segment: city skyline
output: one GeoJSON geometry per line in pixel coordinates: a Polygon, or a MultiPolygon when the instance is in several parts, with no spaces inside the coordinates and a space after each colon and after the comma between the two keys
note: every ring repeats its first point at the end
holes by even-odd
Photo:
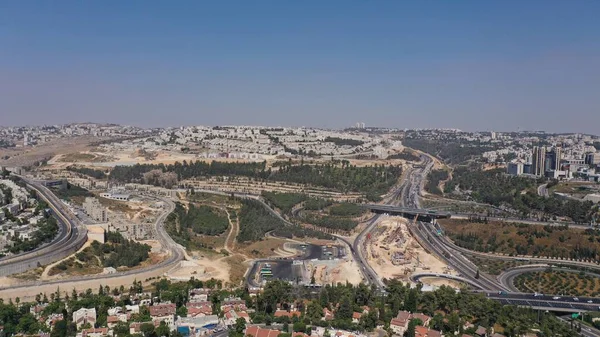
{"type": "Polygon", "coordinates": [[[535,2],[516,5],[470,2],[453,3],[403,4],[385,1],[376,6],[352,2],[286,4],[264,1],[249,6],[240,1],[226,5],[185,3],[178,6],[130,2],[36,4],[19,2],[6,2],[0,16],[4,25],[0,37],[3,47],[0,51],[0,89],[6,95],[0,103],[3,125],[60,124],[85,121],[137,125],[144,127],[191,125],[275,125],[344,128],[361,121],[370,126],[386,126],[402,128],[455,128],[472,131],[544,130],[550,132],[595,133],[596,125],[586,122],[597,115],[600,63],[599,24],[593,15],[600,5],[593,2],[544,1],[543,11],[535,2]]]}

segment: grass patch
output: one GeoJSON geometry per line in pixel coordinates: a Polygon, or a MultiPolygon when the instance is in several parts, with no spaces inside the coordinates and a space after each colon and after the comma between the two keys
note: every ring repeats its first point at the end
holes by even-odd
{"type": "Polygon", "coordinates": [[[553,193],[554,192],[572,194],[589,194],[597,192],[600,188],[600,185],[595,183],[583,182],[566,182],[564,183],[560,183],[551,187],[549,192],[553,193]]]}
{"type": "Polygon", "coordinates": [[[288,193],[270,192],[262,191],[262,197],[266,200],[268,204],[275,207],[279,209],[284,213],[289,214],[295,205],[299,204],[307,199],[307,197],[305,194],[293,193],[288,193]]]}
{"type": "Polygon", "coordinates": [[[245,273],[247,268],[245,266],[243,267],[245,260],[243,256],[239,255],[235,255],[226,258],[225,261],[230,267],[230,283],[235,286],[239,286],[243,282],[245,273]]]}
{"type": "Polygon", "coordinates": [[[107,156],[102,156],[89,153],[69,153],[64,155],[58,160],[61,162],[102,162],[109,161],[111,158],[107,156]]]}
{"type": "Polygon", "coordinates": [[[10,278],[12,278],[25,281],[31,281],[38,280],[42,274],[45,268],[43,267],[37,267],[39,268],[32,269],[28,271],[21,273],[10,275],[10,278]]]}
{"type": "Polygon", "coordinates": [[[358,205],[353,203],[349,203],[345,202],[346,203],[341,203],[333,205],[329,209],[329,214],[333,216],[350,217],[356,217],[361,215],[365,213],[366,209],[358,205]]]}
{"type": "Polygon", "coordinates": [[[249,244],[239,244],[236,248],[239,252],[251,258],[263,258],[273,256],[278,248],[282,248],[286,241],[282,239],[270,238],[258,242],[254,242],[249,244]]]}
{"type": "Polygon", "coordinates": [[[515,286],[520,290],[526,292],[538,292],[550,294],[557,294],[569,296],[587,296],[596,297],[600,295],[600,278],[587,275],[582,272],[569,272],[560,270],[556,271],[547,270],[547,271],[534,272],[522,274],[515,278],[515,286]]]}
{"type": "Polygon", "coordinates": [[[87,197],[95,196],[91,192],[84,188],[73,185],[67,182],[67,187],[64,189],[54,189],[52,190],[58,198],[73,202],[82,201],[87,197]]]}
{"type": "Polygon", "coordinates": [[[478,256],[468,255],[467,258],[479,267],[480,271],[492,275],[499,275],[508,269],[527,264],[530,262],[514,261],[516,260],[507,261],[492,259],[483,258],[478,256]]]}

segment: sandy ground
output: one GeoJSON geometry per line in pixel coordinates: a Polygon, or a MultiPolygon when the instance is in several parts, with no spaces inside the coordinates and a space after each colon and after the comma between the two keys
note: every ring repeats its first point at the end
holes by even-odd
{"type": "Polygon", "coordinates": [[[347,282],[353,284],[359,284],[362,280],[360,269],[353,259],[347,258],[348,259],[339,260],[337,263],[332,261],[318,262],[308,262],[307,265],[308,275],[312,275],[314,274],[316,283],[327,284],[342,282],[343,283],[347,282]]]}
{"type": "Polygon", "coordinates": [[[71,153],[86,150],[91,142],[97,141],[103,139],[98,137],[88,136],[80,136],[76,137],[66,138],[51,141],[32,147],[30,146],[5,149],[0,149],[0,158],[7,156],[9,156],[9,160],[0,160],[0,166],[26,166],[34,164],[34,162],[47,158],[51,158],[57,154],[71,153]]]}
{"type": "Polygon", "coordinates": [[[226,281],[229,280],[230,268],[228,264],[223,261],[223,259],[197,258],[193,258],[193,259],[180,263],[179,266],[167,273],[167,277],[168,277],[174,280],[187,280],[193,277],[200,280],[207,280],[212,278],[219,279],[226,281]]]}
{"type": "Polygon", "coordinates": [[[86,280],[66,280],[59,283],[52,283],[30,282],[25,283],[21,281],[10,281],[14,285],[21,284],[21,287],[8,289],[0,289],[0,297],[6,301],[11,298],[19,297],[23,302],[28,301],[34,301],[36,294],[45,293],[49,294],[59,289],[63,295],[68,294],[74,289],[79,292],[85,291],[89,289],[97,290],[99,285],[108,286],[112,288],[124,285],[131,285],[135,281],[141,281],[145,284],[151,283],[153,278],[163,276],[173,266],[169,266],[150,271],[146,271],[133,275],[126,275],[109,278],[86,280]]]}
{"type": "Polygon", "coordinates": [[[444,285],[449,286],[455,288],[460,288],[465,285],[462,284],[462,283],[451,280],[444,279],[438,278],[421,278],[420,281],[424,284],[429,285],[434,287],[438,287],[444,285]]]}
{"type": "Polygon", "coordinates": [[[443,273],[452,273],[446,264],[440,261],[434,256],[426,252],[410,234],[407,228],[407,224],[408,220],[400,217],[385,217],[372,232],[370,239],[365,240],[366,250],[366,255],[371,265],[377,274],[382,278],[397,278],[408,281],[411,274],[424,272],[443,273]],[[396,263],[393,262],[395,256],[396,263]]]}

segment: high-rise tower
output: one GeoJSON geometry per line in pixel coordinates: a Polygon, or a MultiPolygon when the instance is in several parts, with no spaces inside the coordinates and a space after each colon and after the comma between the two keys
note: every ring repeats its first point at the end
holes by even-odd
{"type": "Polygon", "coordinates": [[[535,146],[533,147],[532,162],[532,174],[536,175],[537,176],[544,176],[546,167],[545,168],[546,156],[546,151],[545,147],[535,146]]]}

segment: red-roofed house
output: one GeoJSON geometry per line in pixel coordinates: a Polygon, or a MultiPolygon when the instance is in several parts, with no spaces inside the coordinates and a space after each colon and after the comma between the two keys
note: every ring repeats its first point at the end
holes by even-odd
{"type": "Polygon", "coordinates": [[[150,316],[155,317],[166,316],[171,315],[175,315],[176,311],[176,305],[171,303],[169,304],[159,304],[153,305],[148,307],[150,314],[150,316]]]}
{"type": "Polygon", "coordinates": [[[442,336],[441,332],[424,327],[419,325],[415,327],[415,337],[442,337],[442,336]]]}
{"type": "Polygon", "coordinates": [[[390,328],[394,333],[399,335],[403,335],[407,328],[410,321],[414,319],[418,319],[421,320],[423,326],[428,326],[432,318],[422,313],[416,313],[412,314],[406,311],[400,311],[397,316],[390,321],[390,328]]]}
{"type": "Polygon", "coordinates": [[[55,324],[59,321],[63,320],[64,318],[62,314],[52,314],[46,318],[44,323],[48,326],[52,328],[53,328],[55,324]]]}
{"type": "Polygon", "coordinates": [[[112,315],[107,317],[107,326],[112,329],[113,328],[120,322],[127,322],[131,317],[132,316],[128,313],[124,314],[122,314],[112,315]]]}
{"type": "Polygon", "coordinates": [[[160,326],[160,321],[155,321],[157,322],[134,322],[130,324],[130,334],[136,334],[141,333],[141,325],[146,324],[152,324],[156,327],[160,326]]]}
{"type": "Polygon", "coordinates": [[[164,321],[166,325],[170,327],[171,329],[174,328],[174,324],[176,309],[176,304],[156,304],[158,305],[149,306],[148,308],[153,322],[159,322],[164,321]]]}
{"type": "Polygon", "coordinates": [[[431,320],[431,317],[427,315],[420,313],[415,313],[413,314],[412,314],[410,319],[417,319],[421,320],[423,326],[428,327],[431,320]]]}
{"type": "Polygon", "coordinates": [[[86,329],[82,330],[81,335],[83,337],[95,337],[108,336],[109,330],[108,328],[100,328],[92,329],[94,328],[90,329],[86,329]]]}
{"type": "Polygon", "coordinates": [[[353,312],[352,318],[352,322],[355,323],[359,323],[360,319],[362,315],[361,313],[357,312],[353,312]]]}
{"type": "Polygon", "coordinates": [[[240,318],[244,318],[246,322],[246,323],[250,323],[250,318],[246,311],[241,311],[239,312],[234,310],[230,310],[224,313],[224,319],[225,325],[229,326],[233,326],[239,317],[240,318]]]}
{"type": "Polygon", "coordinates": [[[246,327],[245,336],[260,337],[276,337],[282,332],[278,330],[263,329],[257,326],[251,326],[247,328],[246,327]]]}
{"type": "Polygon", "coordinates": [[[300,317],[301,315],[302,314],[298,311],[277,310],[276,310],[274,314],[274,317],[281,317],[286,316],[290,318],[294,317],[300,317]]]}
{"type": "Polygon", "coordinates": [[[37,318],[39,318],[44,309],[49,305],[47,304],[38,304],[34,306],[31,306],[30,309],[30,313],[34,315],[37,318]]]}
{"type": "Polygon", "coordinates": [[[403,311],[399,311],[401,312],[398,312],[397,316],[390,321],[390,328],[394,333],[402,336],[406,330],[408,326],[408,324],[410,320],[411,315],[409,312],[403,311]]]}
{"type": "Polygon", "coordinates": [[[212,307],[212,303],[210,302],[191,302],[186,305],[188,312],[188,317],[200,317],[208,315],[212,315],[213,312],[212,307]]]}
{"type": "Polygon", "coordinates": [[[479,326],[478,327],[475,332],[475,336],[476,335],[480,337],[486,337],[488,336],[487,329],[485,327],[479,326]]]}
{"type": "Polygon", "coordinates": [[[299,332],[295,332],[292,337],[309,337],[311,336],[304,333],[300,332],[299,332]]]}
{"type": "Polygon", "coordinates": [[[333,320],[334,317],[332,312],[327,308],[323,308],[323,316],[322,320],[328,321],[333,320]]]}

